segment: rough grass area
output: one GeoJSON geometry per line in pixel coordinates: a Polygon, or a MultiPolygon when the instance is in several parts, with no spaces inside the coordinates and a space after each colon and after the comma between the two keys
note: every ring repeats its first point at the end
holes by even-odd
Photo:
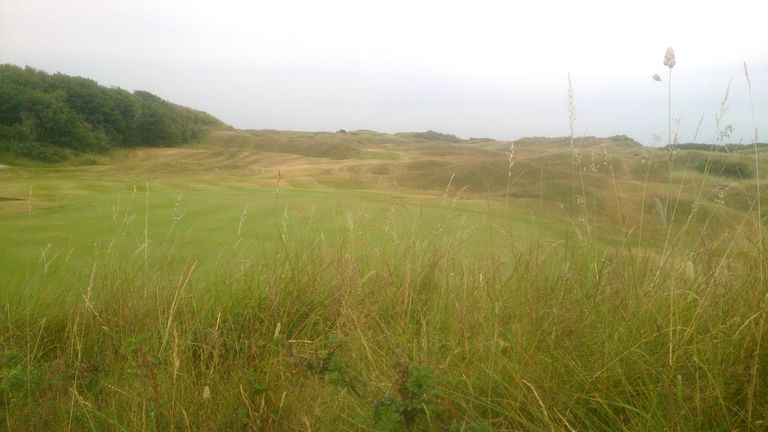
{"type": "Polygon", "coordinates": [[[763,154],[750,165],[756,176],[724,177],[712,161],[750,161],[704,150],[680,152],[642,148],[624,138],[577,140],[573,149],[562,140],[522,140],[509,160],[510,143],[487,141],[437,143],[433,153],[423,137],[369,133],[329,134],[220,130],[195,147],[121,151],[94,165],[13,166],[1,171],[0,208],[0,423],[5,430],[122,430],[603,431],[761,431],[768,425],[768,360],[765,337],[768,306],[762,185],[755,164],[764,172],[763,154]],[[304,155],[303,147],[322,140],[335,149],[356,149],[344,159],[304,155]],[[705,172],[695,169],[701,161],[709,161],[705,172]]]}
{"type": "Polygon", "coordinates": [[[177,252],[156,238],[136,248],[131,237],[96,242],[91,259],[68,263],[64,252],[45,257],[24,273],[5,278],[1,297],[6,310],[2,343],[3,422],[9,430],[59,430],[68,426],[101,430],[229,430],[233,429],[402,430],[669,430],[718,430],[747,426],[766,417],[765,374],[760,371],[768,358],[754,347],[764,322],[758,317],[764,292],[757,254],[728,257],[712,247],[697,252],[671,249],[666,257],[615,251],[606,254],[579,240],[527,247],[501,238],[487,238],[489,248],[467,257],[462,236],[400,234],[385,223],[381,228],[382,242],[359,241],[352,221],[340,242],[325,242],[306,217],[281,229],[278,247],[262,248],[242,237],[216,253],[204,254],[191,249],[177,252]]]}

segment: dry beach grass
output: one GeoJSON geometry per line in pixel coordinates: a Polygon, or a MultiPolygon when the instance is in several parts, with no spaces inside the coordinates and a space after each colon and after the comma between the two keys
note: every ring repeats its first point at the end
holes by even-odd
{"type": "MultiPolygon", "coordinates": [[[[343,134],[218,130],[197,146],[116,152],[91,166],[13,167],[0,171],[0,202],[0,374],[3,429],[12,430],[439,430],[466,431],[765,430],[768,419],[768,359],[764,338],[768,307],[760,172],[767,159],[756,137],[750,149],[723,152],[674,146],[664,149],[642,147],[625,137],[524,139],[512,143],[481,140],[449,143],[419,136],[361,131],[343,134]],[[282,176],[278,198],[274,180],[278,166],[282,176]]],[[[570,88],[571,130],[576,122],[576,99],[570,88]]]]}

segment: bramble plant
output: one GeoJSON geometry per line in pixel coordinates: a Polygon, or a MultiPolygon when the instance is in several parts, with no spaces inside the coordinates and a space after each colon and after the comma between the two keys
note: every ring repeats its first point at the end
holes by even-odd
{"type": "Polygon", "coordinates": [[[417,419],[426,414],[428,409],[437,393],[435,386],[435,371],[430,367],[411,363],[406,360],[402,360],[398,368],[398,375],[395,383],[396,391],[387,395],[376,403],[374,409],[374,418],[383,430],[394,431],[405,431],[409,432],[415,430],[417,419]]]}

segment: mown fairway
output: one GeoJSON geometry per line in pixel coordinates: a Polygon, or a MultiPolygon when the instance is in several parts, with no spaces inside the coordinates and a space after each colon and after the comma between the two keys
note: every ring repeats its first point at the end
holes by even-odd
{"type": "Polygon", "coordinates": [[[768,356],[765,352],[766,276],[758,166],[767,169],[761,148],[724,153],[701,150],[666,151],[643,148],[626,139],[529,139],[517,141],[510,159],[510,143],[485,140],[449,142],[434,136],[359,131],[352,134],[220,130],[195,145],[177,148],[122,150],[90,160],[50,166],[14,166],[0,170],[0,333],[1,423],[6,430],[762,430],[768,420],[768,356]]]}

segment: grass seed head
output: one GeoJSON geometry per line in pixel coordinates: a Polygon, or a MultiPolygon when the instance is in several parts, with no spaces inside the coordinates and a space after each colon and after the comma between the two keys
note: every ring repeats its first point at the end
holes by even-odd
{"type": "Polygon", "coordinates": [[[674,67],[676,63],[675,54],[673,48],[669,47],[668,47],[665,54],[663,63],[664,65],[669,67],[670,69],[674,67]]]}

